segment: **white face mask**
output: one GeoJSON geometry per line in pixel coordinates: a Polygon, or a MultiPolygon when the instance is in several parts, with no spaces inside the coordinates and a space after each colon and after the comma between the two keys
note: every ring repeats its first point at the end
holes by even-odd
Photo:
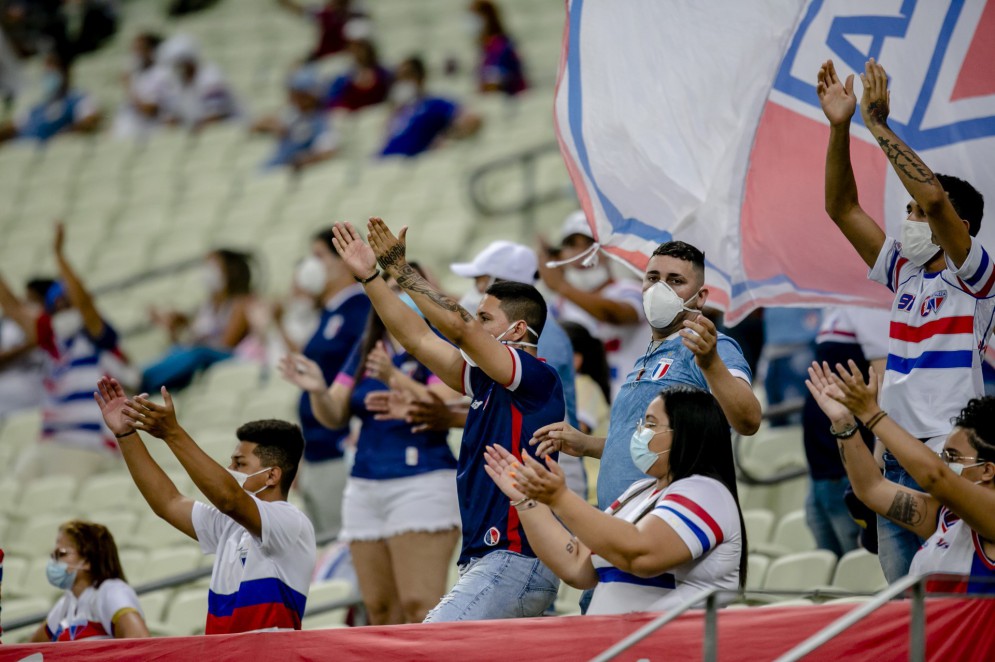
{"type": "Polygon", "coordinates": [[[69,308],[54,314],[51,318],[52,329],[56,337],[60,340],[65,341],[74,336],[83,330],[84,324],[80,311],[75,308],[69,308]]]}
{"type": "Polygon", "coordinates": [[[478,292],[475,288],[471,288],[459,301],[459,305],[472,314],[475,315],[477,309],[484,295],[478,292]]]}
{"type": "Polygon", "coordinates": [[[591,292],[596,290],[606,283],[612,277],[606,264],[599,264],[599,265],[581,269],[573,268],[569,268],[564,272],[564,277],[570,285],[579,290],[587,292],[591,292]]]}
{"type": "Polygon", "coordinates": [[[901,234],[901,255],[920,268],[926,265],[942,248],[932,243],[932,232],[928,222],[919,222],[906,219],[902,221],[901,234]]]}
{"type": "MultiPolygon", "coordinates": [[[[252,477],[269,471],[272,467],[268,467],[251,474],[248,474],[227,468],[228,473],[237,481],[240,487],[244,489],[244,486],[248,479],[252,477]]],[[[254,496],[270,486],[271,485],[264,485],[264,486],[255,491],[251,492],[245,491],[254,496]]]]}
{"type": "Polygon", "coordinates": [[[402,106],[407,104],[414,100],[417,96],[418,91],[415,83],[407,80],[396,81],[391,88],[389,95],[391,101],[398,106],[402,106]]]}
{"type": "Polygon", "coordinates": [[[203,283],[208,292],[212,294],[216,294],[222,290],[224,286],[223,274],[218,266],[214,264],[206,264],[202,273],[203,283]]]}
{"type": "Polygon", "coordinates": [[[664,329],[670,326],[682,311],[698,313],[698,309],[688,308],[687,304],[694,300],[701,293],[701,288],[693,295],[685,301],[681,300],[679,295],[668,285],[662,281],[658,281],[643,293],[643,307],[647,320],[652,327],[658,329],[664,329]]]}
{"type": "Polygon", "coordinates": [[[304,291],[315,296],[319,295],[324,291],[328,278],[328,271],[324,263],[317,256],[309,255],[300,262],[295,271],[294,279],[297,286],[304,291]]]}

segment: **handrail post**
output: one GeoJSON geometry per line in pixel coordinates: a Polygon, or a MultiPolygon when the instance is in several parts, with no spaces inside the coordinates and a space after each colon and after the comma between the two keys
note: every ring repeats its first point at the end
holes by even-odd
{"type": "Polygon", "coordinates": [[[713,592],[708,595],[706,602],[706,608],[704,620],[704,629],[703,658],[705,662],[716,662],[717,658],[717,604],[716,593],[713,592]]]}
{"type": "Polygon", "coordinates": [[[912,602],[910,608],[910,644],[909,657],[910,662],[924,662],[925,658],[925,606],[924,602],[925,594],[925,579],[921,578],[912,588],[912,602]]]}

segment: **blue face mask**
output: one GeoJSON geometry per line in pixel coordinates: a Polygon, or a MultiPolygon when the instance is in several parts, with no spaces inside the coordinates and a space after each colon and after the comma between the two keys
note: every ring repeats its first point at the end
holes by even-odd
{"type": "Polygon", "coordinates": [[[659,456],[668,453],[671,449],[667,449],[658,453],[650,450],[648,445],[655,435],[666,430],[654,431],[654,429],[643,427],[640,422],[630,440],[630,454],[634,464],[642,473],[648,473],[650,468],[654,465],[659,456]]]}
{"type": "Polygon", "coordinates": [[[424,319],[425,315],[424,314],[417,305],[412,298],[407,292],[401,292],[398,296],[405,304],[420,316],[424,319]]]}
{"type": "Polygon", "coordinates": [[[75,581],[77,573],[76,570],[70,571],[66,562],[58,562],[53,559],[49,559],[46,568],[46,574],[48,582],[54,587],[62,590],[66,590],[72,587],[75,581]]]}
{"type": "Polygon", "coordinates": [[[58,94],[62,87],[63,83],[63,78],[61,74],[55,71],[46,71],[43,75],[41,82],[41,89],[44,100],[51,101],[57,98],[58,94]]]}

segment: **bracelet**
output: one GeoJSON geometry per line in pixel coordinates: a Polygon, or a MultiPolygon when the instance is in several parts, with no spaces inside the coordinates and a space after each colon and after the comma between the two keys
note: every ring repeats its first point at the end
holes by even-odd
{"type": "Polygon", "coordinates": [[[852,437],[856,434],[858,430],[858,426],[855,424],[851,424],[843,430],[836,432],[831,424],[830,428],[830,432],[835,438],[840,439],[848,439],[852,437]]]}
{"type": "Polygon", "coordinates": [[[115,434],[115,438],[120,439],[130,436],[133,434],[136,434],[137,431],[133,429],[133,430],[130,431],[122,434],[115,434]]]}
{"type": "Polygon", "coordinates": [[[521,505],[531,500],[533,500],[526,496],[516,501],[511,502],[511,506],[516,508],[520,505],[521,505]]]}
{"type": "Polygon", "coordinates": [[[882,419],[888,415],[884,410],[881,410],[873,416],[865,423],[865,427],[870,431],[872,431],[874,426],[878,424],[882,419]]]}
{"type": "Polygon", "coordinates": [[[370,276],[364,279],[357,277],[353,277],[357,282],[364,285],[369,283],[378,277],[381,273],[379,269],[375,269],[374,273],[370,276]]]}

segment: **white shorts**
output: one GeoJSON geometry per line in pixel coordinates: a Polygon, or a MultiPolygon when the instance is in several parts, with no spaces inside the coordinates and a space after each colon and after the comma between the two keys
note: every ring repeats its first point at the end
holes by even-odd
{"type": "Polygon", "coordinates": [[[343,497],[343,525],[339,539],[345,541],[371,541],[387,539],[404,533],[417,532],[437,532],[459,527],[461,522],[456,489],[456,470],[438,470],[405,478],[375,480],[352,477],[348,478],[343,497]]]}

